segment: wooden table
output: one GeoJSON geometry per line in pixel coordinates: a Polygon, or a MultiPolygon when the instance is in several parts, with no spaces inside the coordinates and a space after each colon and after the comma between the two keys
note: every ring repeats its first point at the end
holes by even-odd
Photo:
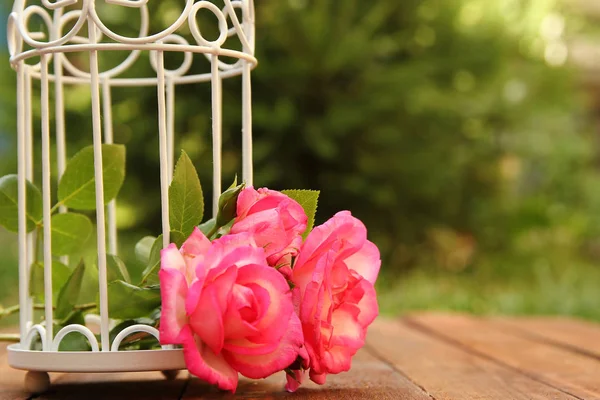
{"type": "MultiPolygon", "coordinates": [[[[283,398],[306,399],[403,399],[424,400],[439,399],[600,399],[600,325],[561,318],[478,318],[461,315],[433,314],[419,314],[395,320],[379,319],[370,329],[366,346],[354,359],[352,372],[328,378],[328,383],[323,388],[309,383],[292,396],[283,391],[284,376],[280,375],[261,381],[242,380],[235,396],[212,389],[196,379],[191,379],[182,373],[178,379],[168,382],[158,373],[104,374],[52,374],[53,385],[50,391],[37,399],[188,399],[270,399],[283,398]]],[[[6,345],[0,345],[0,400],[28,399],[22,389],[24,373],[10,369],[6,364],[6,345]]]]}

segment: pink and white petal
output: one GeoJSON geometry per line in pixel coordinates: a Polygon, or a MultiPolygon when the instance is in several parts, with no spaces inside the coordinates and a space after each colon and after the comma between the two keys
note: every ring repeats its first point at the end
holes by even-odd
{"type": "Polygon", "coordinates": [[[186,269],[186,265],[185,260],[177,248],[175,244],[171,243],[170,245],[161,251],[161,269],[174,269],[179,271],[185,274],[186,269]]]}
{"type": "Polygon", "coordinates": [[[320,385],[324,385],[326,382],[327,373],[316,373],[312,368],[309,373],[310,379],[315,383],[320,385]]]}
{"type": "Polygon", "coordinates": [[[349,371],[351,369],[352,357],[357,353],[358,349],[348,347],[340,346],[336,346],[329,349],[324,354],[322,367],[324,368],[327,373],[336,374],[349,371]]]}
{"type": "MultiPolygon", "coordinates": [[[[261,332],[260,339],[255,339],[262,343],[280,340],[283,336],[286,329],[286,325],[281,323],[282,318],[287,319],[294,309],[291,296],[291,291],[288,284],[285,279],[277,270],[266,266],[249,265],[239,269],[237,283],[241,285],[246,285],[251,288],[258,285],[268,293],[268,310],[263,314],[262,318],[255,323],[255,327],[261,332]]],[[[255,296],[258,295],[262,296],[258,300],[262,301],[262,306],[267,305],[266,300],[266,294],[262,291],[255,291],[255,296]]]]}
{"type": "Polygon", "coordinates": [[[193,282],[189,288],[185,303],[185,309],[188,316],[192,315],[195,311],[198,305],[203,289],[204,283],[204,279],[200,280],[197,280],[193,282]]]}
{"type": "MultiPolygon", "coordinates": [[[[243,319],[238,310],[229,309],[225,315],[223,320],[225,329],[224,336],[227,340],[234,341],[239,339],[243,339],[250,336],[254,336],[259,334],[259,331],[251,324],[243,320],[243,319]]],[[[224,345],[224,348],[227,348],[227,341],[224,345]]]]}
{"type": "Polygon", "coordinates": [[[230,391],[235,393],[238,382],[238,374],[226,361],[222,355],[217,355],[210,350],[199,338],[193,335],[192,331],[188,328],[183,331],[183,338],[184,356],[187,367],[190,373],[211,384],[216,385],[221,389],[230,391]]]}
{"type": "Polygon", "coordinates": [[[244,376],[253,379],[260,379],[265,378],[292,365],[297,358],[304,341],[300,321],[290,315],[286,333],[274,351],[270,353],[261,355],[246,355],[228,351],[224,351],[224,355],[229,364],[244,376]]]}
{"type": "Polygon", "coordinates": [[[245,246],[257,247],[252,234],[248,232],[242,232],[235,234],[231,233],[220,238],[212,242],[213,246],[217,248],[221,251],[221,257],[228,254],[232,251],[240,247],[247,247],[245,246]]]}
{"type": "Polygon", "coordinates": [[[357,305],[360,310],[360,314],[358,316],[358,322],[365,328],[369,326],[375,319],[378,315],[379,311],[376,292],[372,284],[364,280],[359,283],[364,292],[362,299],[358,303],[357,305]]]}
{"type": "Polygon", "coordinates": [[[320,302],[319,301],[319,295],[322,291],[321,286],[316,282],[311,282],[307,287],[301,302],[299,317],[303,325],[314,327],[315,323],[320,319],[321,309],[319,306],[320,302]]]}
{"type": "Polygon", "coordinates": [[[232,266],[239,268],[249,265],[267,266],[264,251],[262,248],[254,247],[246,245],[247,246],[241,246],[235,249],[221,259],[218,264],[217,268],[214,268],[208,271],[207,280],[209,282],[216,278],[223,270],[232,266]]]}
{"type": "Polygon", "coordinates": [[[238,284],[234,284],[230,301],[224,317],[225,336],[226,340],[232,340],[241,339],[250,336],[257,335],[259,332],[252,324],[261,310],[259,310],[252,289],[238,284]],[[251,321],[247,321],[241,314],[241,310],[248,310],[249,308],[253,311],[254,317],[251,321]]]}
{"type": "Polygon", "coordinates": [[[365,328],[359,323],[358,318],[360,311],[357,305],[345,304],[335,310],[332,314],[331,324],[333,329],[330,346],[340,346],[358,349],[364,346],[365,338],[365,328]]]}
{"type": "Polygon", "coordinates": [[[278,211],[274,209],[270,209],[258,213],[250,214],[245,218],[237,222],[232,226],[231,231],[233,234],[245,232],[251,232],[257,246],[265,248],[266,254],[271,255],[282,251],[288,244],[283,225],[279,217],[278,211]]]}
{"type": "Polygon", "coordinates": [[[255,203],[259,200],[260,196],[258,192],[251,186],[248,186],[240,192],[237,202],[236,210],[238,219],[244,218],[247,214],[254,203],[255,203]]]}
{"type": "Polygon", "coordinates": [[[292,257],[296,257],[299,253],[299,251],[302,246],[302,236],[299,234],[293,234],[288,235],[287,243],[287,247],[276,253],[269,255],[267,259],[269,266],[277,267],[282,274],[282,267],[288,268],[290,272],[289,275],[291,278],[291,267],[292,257]]]}
{"type": "Polygon", "coordinates": [[[224,350],[229,352],[238,354],[243,355],[263,355],[271,353],[277,349],[280,344],[279,341],[272,342],[268,343],[258,343],[251,341],[247,338],[240,338],[242,339],[228,340],[224,345],[224,350]]]}
{"type": "Polygon", "coordinates": [[[280,203],[285,201],[289,199],[289,197],[278,191],[272,190],[265,188],[261,188],[257,190],[258,194],[258,200],[253,204],[249,210],[249,213],[257,213],[261,212],[265,210],[277,208],[280,203]]]}
{"type": "MultiPolygon", "coordinates": [[[[331,247],[312,255],[307,264],[304,265],[300,264],[298,260],[303,257],[304,247],[303,247],[294,266],[293,271],[292,282],[304,293],[306,286],[311,282],[316,282],[322,284],[335,264],[337,256],[336,250],[331,247]]],[[[334,241],[327,241],[326,244],[332,245],[334,241]]]]}
{"type": "Polygon", "coordinates": [[[251,283],[244,286],[248,289],[252,291],[253,297],[253,306],[255,309],[256,317],[256,321],[258,321],[265,317],[265,316],[269,311],[271,303],[271,297],[268,290],[256,283],[251,283]]]}
{"type": "Polygon", "coordinates": [[[253,237],[248,233],[242,233],[233,235],[226,235],[214,241],[212,246],[204,260],[204,267],[207,272],[206,280],[209,282],[213,280],[228,268],[234,265],[239,267],[250,264],[257,264],[262,265],[266,264],[264,249],[256,246],[253,237]]]}
{"type": "Polygon", "coordinates": [[[193,256],[197,256],[206,254],[211,247],[211,243],[209,239],[201,232],[199,228],[195,227],[193,231],[186,241],[182,244],[181,251],[186,255],[193,256]]]}
{"type": "Polygon", "coordinates": [[[363,247],[356,253],[345,259],[345,263],[348,268],[355,271],[372,284],[374,284],[378,276],[381,264],[380,253],[376,245],[369,241],[366,241],[363,247]]]}
{"type": "Polygon", "coordinates": [[[330,250],[335,249],[337,258],[344,259],[357,252],[362,248],[366,239],[366,229],[360,220],[353,217],[349,211],[341,211],[323,224],[314,228],[308,236],[302,247],[296,263],[295,269],[298,269],[298,273],[304,273],[305,263],[310,268],[312,258],[330,250]]]}
{"type": "Polygon", "coordinates": [[[308,218],[302,206],[296,201],[290,198],[288,198],[279,204],[277,208],[286,231],[290,230],[296,234],[303,234],[307,227],[308,218]]]}
{"type": "Polygon", "coordinates": [[[212,287],[206,287],[203,291],[196,309],[189,319],[193,331],[214,353],[219,354],[223,348],[224,340],[224,332],[223,317],[218,304],[217,294],[212,287]]]}
{"type": "Polygon", "coordinates": [[[215,354],[219,354],[223,348],[224,340],[224,328],[223,317],[227,309],[233,287],[237,274],[237,270],[235,266],[229,268],[209,285],[204,287],[197,306],[194,312],[189,318],[190,324],[195,334],[199,336],[201,340],[209,346],[215,354]]]}
{"type": "Polygon", "coordinates": [[[162,309],[160,323],[160,338],[161,344],[181,344],[180,333],[187,324],[188,320],[185,310],[185,303],[188,292],[187,282],[184,276],[180,271],[173,269],[162,269],[158,272],[161,285],[161,295],[162,309]]]}

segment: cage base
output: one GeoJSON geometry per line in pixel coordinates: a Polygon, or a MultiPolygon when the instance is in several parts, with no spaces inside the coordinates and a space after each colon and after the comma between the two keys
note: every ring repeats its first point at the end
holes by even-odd
{"type": "Polygon", "coordinates": [[[50,372],[72,372],[91,373],[124,372],[165,371],[174,371],[181,370],[186,368],[182,349],[166,350],[153,350],[110,352],[48,352],[25,350],[21,349],[19,344],[13,344],[8,347],[8,363],[12,368],[29,371],[50,372]]]}

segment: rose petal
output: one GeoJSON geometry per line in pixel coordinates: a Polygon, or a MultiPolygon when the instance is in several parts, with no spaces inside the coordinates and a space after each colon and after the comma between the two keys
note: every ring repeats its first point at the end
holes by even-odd
{"type": "Polygon", "coordinates": [[[188,316],[192,315],[198,306],[199,301],[203,290],[204,283],[204,279],[200,280],[197,280],[191,284],[190,288],[189,288],[185,303],[185,309],[188,316]]]}
{"type": "Polygon", "coordinates": [[[360,313],[358,306],[350,304],[344,304],[336,309],[332,314],[331,325],[333,329],[330,345],[333,346],[342,346],[357,349],[361,348],[364,344],[365,340],[365,328],[358,322],[358,317],[360,313]]]}
{"type": "MultiPolygon", "coordinates": [[[[299,269],[297,273],[302,273],[306,263],[312,258],[332,249],[335,242],[339,248],[335,249],[337,253],[337,258],[342,260],[351,255],[359,251],[363,246],[366,240],[366,229],[363,223],[352,216],[349,211],[341,211],[323,224],[314,228],[308,236],[302,247],[296,263],[295,269],[299,269]]],[[[310,262],[306,266],[310,269],[310,262]]]]}
{"type": "Polygon", "coordinates": [[[187,316],[185,312],[185,302],[188,291],[187,283],[183,274],[179,270],[167,268],[159,270],[159,277],[161,285],[161,293],[162,309],[160,323],[160,338],[161,344],[180,344],[181,341],[179,337],[182,330],[188,322],[187,316]]]}
{"type": "Polygon", "coordinates": [[[233,225],[231,229],[231,234],[237,234],[245,232],[251,232],[256,242],[257,246],[264,248],[267,256],[277,253],[283,250],[289,243],[288,239],[285,235],[285,229],[276,209],[269,209],[267,210],[250,214],[245,218],[240,220],[233,225]]]}
{"type": "Polygon", "coordinates": [[[309,373],[310,379],[314,382],[320,385],[324,385],[326,382],[327,373],[324,373],[320,374],[311,369],[309,373]]]}
{"type": "Polygon", "coordinates": [[[204,255],[211,248],[211,243],[209,239],[202,233],[198,227],[195,227],[192,233],[188,238],[183,244],[180,250],[185,254],[193,256],[204,255]]]}
{"type": "Polygon", "coordinates": [[[372,284],[364,280],[360,282],[361,289],[365,292],[362,298],[357,305],[360,310],[360,314],[358,316],[358,322],[365,328],[371,324],[379,314],[379,310],[378,306],[377,297],[375,289],[372,284]]]}
{"type": "Polygon", "coordinates": [[[381,264],[380,253],[376,245],[369,241],[366,241],[364,245],[360,250],[360,251],[345,259],[345,263],[348,268],[353,270],[360,274],[364,278],[371,283],[374,284],[378,276],[381,264]]]}
{"type": "Polygon", "coordinates": [[[279,345],[279,341],[275,341],[268,343],[256,343],[251,341],[246,338],[240,338],[242,339],[229,340],[225,343],[223,348],[229,352],[244,355],[261,355],[268,354],[274,351],[279,345]]]}
{"type": "Polygon", "coordinates": [[[186,265],[185,260],[177,248],[175,244],[171,243],[170,245],[161,251],[161,269],[172,269],[177,270],[184,274],[185,274],[186,270],[186,265]]]}
{"type": "Polygon", "coordinates": [[[237,268],[234,266],[229,268],[209,285],[204,288],[197,306],[194,312],[190,317],[190,324],[194,332],[202,341],[208,345],[215,354],[219,354],[223,348],[224,340],[224,333],[223,316],[227,308],[232,289],[237,275],[237,268]]]}
{"type": "MultiPolygon", "coordinates": [[[[266,263],[263,249],[256,246],[253,236],[246,232],[239,234],[234,234],[226,235],[214,241],[204,260],[203,268],[206,270],[206,278],[207,282],[212,281],[226,269],[233,265],[240,267],[249,264],[257,264],[262,265],[266,263]]],[[[197,275],[201,272],[197,270],[197,275]]]]}
{"type": "Polygon", "coordinates": [[[290,366],[296,359],[302,346],[303,340],[302,330],[300,322],[293,312],[289,317],[289,324],[281,324],[287,326],[286,333],[279,343],[275,350],[270,353],[261,355],[246,355],[227,351],[223,352],[225,357],[231,366],[245,376],[252,379],[261,379],[269,376],[290,366]]]}
{"type": "Polygon", "coordinates": [[[238,374],[225,360],[222,355],[217,355],[210,350],[199,338],[194,336],[188,326],[183,333],[184,358],[189,372],[208,383],[213,384],[224,390],[228,390],[235,393],[238,381],[238,374]]]}
{"type": "MultiPolygon", "coordinates": [[[[251,287],[255,285],[259,286],[268,292],[269,300],[268,310],[258,322],[254,325],[261,333],[259,338],[253,338],[252,342],[263,343],[277,341],[283,337],[287,326],[281,323],[282,318],[287,319],[293,311],[293,305],[291,297],[291,292],[288,284],[283,276],[271,267],[254,265],[249,265],[239,269],[237,283],[241,285],[247,285],[251,287]]],[[[267,299],[263,299],[263,304],[267,299]]]]}
{"type": "MultiPolygon", "coordinates": [[[[241,310],[247,308],[256,308],[257,306],[253,291],[251,289],[241,285],[235,284],[233,287],[231,299],[224,317],[225,337],[231,340],[241,339],[250,336],[259,334],[259,331],[251,324],[255,321],[248,322],[241,314],[241,310]]],[[[261,310],[256,310],[257,314],[261,310]]]]}
{"type": "Polygon", "coordinates": [[[357,353],[358,349],[349,347],[341,346],[336,346],[329,349],[323,355],[323,366],[327,373],[336,374],[343,372],[349,371],[351,369],[352,357],[357,353]]]}
{"type": "Polygon", "coordinates": [[[259,193],[251,186],[248,186],[239,193],[237,204],[237,219],[245,218],[245,217],[253,204],[257,202],[260,197],[259,193]]]}

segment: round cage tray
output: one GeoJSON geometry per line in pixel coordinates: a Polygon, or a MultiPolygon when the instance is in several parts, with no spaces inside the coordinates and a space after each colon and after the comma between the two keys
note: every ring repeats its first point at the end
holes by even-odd
{"type": "Polygon", "coordinates": [[[93,373],[114,372],[133,372],[181,370],[186,368],[182,349],[129,351],[83,352],[35,351],[21,349],[19,344],[13,344],[8,347],[8,364],[13,368],[30,371],[51,372],[89,372],[93,373]]]}

